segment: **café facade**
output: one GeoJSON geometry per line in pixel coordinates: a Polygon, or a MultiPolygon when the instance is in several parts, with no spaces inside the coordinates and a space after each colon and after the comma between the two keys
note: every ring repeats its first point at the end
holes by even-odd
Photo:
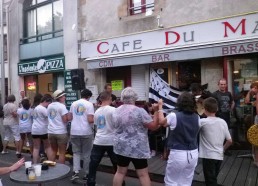
{"type": "Polygon", "coordinates": [[[117,83],[122,82],[115,92],[119,95],[121,89],[127,86],[131,86],[135,88],[139,95],[140,100],[148,100],[149,73],[151,68],[155,69],[160,76],[171,85],[180,89],[187,89],[191,83],[196,82],[203,84],[208,83],[208,89],[212,92],[217,89],[217,83],[219,79],[225,77],[228,81],[228,88],[234,95],[234,85],[237,84],[239,90],[248,91],[251,83],[258,80],[258,12],[228,17],[217,19],[167,28],[161,28],[154,30],[130,34],[117,37],[81,42],[81,57],[87,64],[87,70],[101,69],[106,73],[101,73],[103,81],[117,83]]]}

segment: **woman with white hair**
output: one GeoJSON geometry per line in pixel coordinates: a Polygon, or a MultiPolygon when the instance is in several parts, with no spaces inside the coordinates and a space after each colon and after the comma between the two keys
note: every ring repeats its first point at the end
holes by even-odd
{"type": "Polygon", "coordinates": [[[139,107],[135,106],[135,103],[138,98],[137,94],[131,87],[127,87],[122,91],[121,95],[121,99],[124,104],[119,107],[114,111],[113,116],[113,123],[115,130],[114,147],[114,151],[117,156],[117,170],[113,182],[113,186],[121,186],[123,182],[125,176],[127,172],[128,167],[131,161],[133,163],[142,186],[150,186],[151,182],[149,177],[147,159],[151,158],[149,145],[148,138],[148,129],[153,130],[159,128],[157,119],[158,115],[157,113],[158,107],[156,106],[152,106],[155,111],[153,119],[144,109],[139,107]]]}

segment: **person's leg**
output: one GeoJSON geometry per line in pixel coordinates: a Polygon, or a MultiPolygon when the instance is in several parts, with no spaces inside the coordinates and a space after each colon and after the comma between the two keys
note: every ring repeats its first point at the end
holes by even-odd
{"type": "Polygon", "coordinates": [[[21,142],[21,137],[19,131],[19,127],[18,125],[14,125],[10,127],[11,129],[11,131],[15,141],[16,152],[17,158],[21,158],[21,149],[22,151],[21,142]]]}
{"type": "Polygon", "coordinates": [[[50,153],[48,158],[50,159],[48,160],[55,161],[56,159],[56,158],[58,147],[57,140],[54,134],[48,134],[49,141],[50,145],[50,153]]]}
{"type": "Polygon", "coordinates": [[[33,162],[34,164],[38,163],[39,158],[39,154],[40,142],[41,141],[40,138],[33,138],[33,142],[34,146],[33,151],[33,162]]]}
{"type": "Polygon", "coordinates": [[[198,160],[198,151],[197,149],[195,150],[186,151],[187,156],[185,168],[183,170],[182,174],[180,174],[180,183],[183,185],[191,185],[192,183],[193,178],[194,174],[195,167],[197,166],[198,160]]]}
{"type": "Polygon", "coordinates": [[[82,155],[80,156],[82,156],[83,164],[83,168],[85,175],[87,175],[89,171],[89,168],[90,156],[93,144],[93,135],[89,135],[88,138],[81,138],[82,155]]]}
{"type": "Polygon", "coordinates": [[[105,147],[97,145],[93,145],[93,146],[90,157],[89,170],[88,178],[87,182],[87,186],[95,186],[96,182],[96,177],[97,169],[102,158],[105,152],[104,147],[105,149],[105,147]]]}
{"type": "Polygon", "coordinates": [[[123,182],[124,179],[128,169],[128,166],[126,167],[117,166],[117,170],[114,176],[113,181],[113,186],[122,186],[123,182]]]}
{"type": "Polygon", "coordinates": [[[205,180],[205,184],[208,186],[216,186],[217,184],[216,173],[216,169],[215,160],[209,159],[205,159],[203,158],[202,160],[204,176],[205,180]]]}
{"type": "Polygon", "coordinates": [[[20,137],[21,137],[19,149],[19,150],[17,151],[22,152],[23,146],[24,146],[24,142],[26,139],[26,133],[20,133],[20,137]]]}
{"type": "Polygon", "coordinates": [[[113,146],[106,146],[105,148],[108,155],[113,166],[114,170],[115,173],[117,170],[117,157],[113,150],[113,146]]]}
{"type": "MultiPolygon", "coordinates": [[[[49,141],[47,138],[43,138],[40,143],[40,146],[42,146],[43,144],[44,148],[43,152],[46,153],[48,160],[49,158],[49,157],[51,154],[51,149],[49,141]]],[[[40,154],[40,149],[39,152],[40,154]]]]}
{"type": "Polygon", "coordinates": [[[148,168],[143,168],[145,169],[137,169],[136,172],[139,178],[141,185],[142,186],[151,186],[151,183],[150,178],[148,172],[148,168]]]}
{"type": "Polygon", "coordinates": [[[27,133],[26,137],[27,135],[27,140],[29,144],[30,152],[32,156],[33,153],[33,146],[32,137],[31,133],[27,133]]]}
{"type": "Polygon", "coordinates": [[[80,165],[81,153],[80,142],[80,138],[71,137],[70,141],[71,141],[73,152],[73,171],[77,173],[78,173],[81,168],[80,165]]]}
{"type": "Polygon", "coordinates": [[[59,162],[60,163],[64,164],[65,162],[65,156],[66,150],[68,139],[68,135],[66,134],[61,134],[57,135],[58,137],[57,136],[58,142],[57,140],[58,145],[59,159],[58,158],[59,162]]]}
{"type": "Polygon", "coordinates": [[[113,181],[113,186],[122,186],[124,183],[124,179],[128,169],[128,167],[131,161],[131,158],[123,156],[116,154],[117,160],[117,170],[114,176],[113,181]]]}
{"type": "Polygon", "coordinates": [[[141,185],[142,186],[150,186],[151,184],[150,178],[148,172],[148,166],[147,159],[136,159],[132,158],[132,163],[133,163],[136,170],[136,172],[139,178],[141,185]]]}
{"type": "Polygon", "coordinates": [[[9,126],[5,125],[3,126],[4,130],[4,136],[3,149],[2,153],[6,153],[7,151],[7,149],[6,149],[10,139],[11,135],[11,131],[9,126]]]}
{"type": "Polygon", "coordinates": [[[222,163],[222,160],[216,160],[215,164],[216,170],[215,170],[216,184],[217,182],[217,178],[220,171],[220,167],[222,163]]]}

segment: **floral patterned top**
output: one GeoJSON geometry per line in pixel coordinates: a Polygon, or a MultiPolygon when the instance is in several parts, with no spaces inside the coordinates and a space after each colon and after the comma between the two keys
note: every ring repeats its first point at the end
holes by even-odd
{"type": "Polygon", "coordinates": [[[116,154],[128,157],[140,159],[145,159],[150,158],[150,151],[148,137],[148,129],[143,126],[153,121],[150,115],[142,108],[136,107],[138,106],[128,104],[124,104],[117,108],[113,114],[113,124],[116,130],[115,134],[114,143],[114,151],[116,154]]]}

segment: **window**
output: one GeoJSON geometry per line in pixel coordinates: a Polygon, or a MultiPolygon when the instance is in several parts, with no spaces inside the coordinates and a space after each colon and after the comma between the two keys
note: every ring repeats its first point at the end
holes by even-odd
{"type": "Polygon", "coordinates": [[[129,9],[130,15],[132,15],[144,13],[151,11],[154,11],[154,0],[130,0],[129,9]]]}
{"type": "Polygon", "coordinates": [[[27,0],[29,1],[25,1],[23,5],[24,9],[25,25],[24,38],[25,36],[24,42],[32,42],[40,40],[42,40],[59,36],[63,34],[62,30],[63,28],[63,0],[27,0]]]}

